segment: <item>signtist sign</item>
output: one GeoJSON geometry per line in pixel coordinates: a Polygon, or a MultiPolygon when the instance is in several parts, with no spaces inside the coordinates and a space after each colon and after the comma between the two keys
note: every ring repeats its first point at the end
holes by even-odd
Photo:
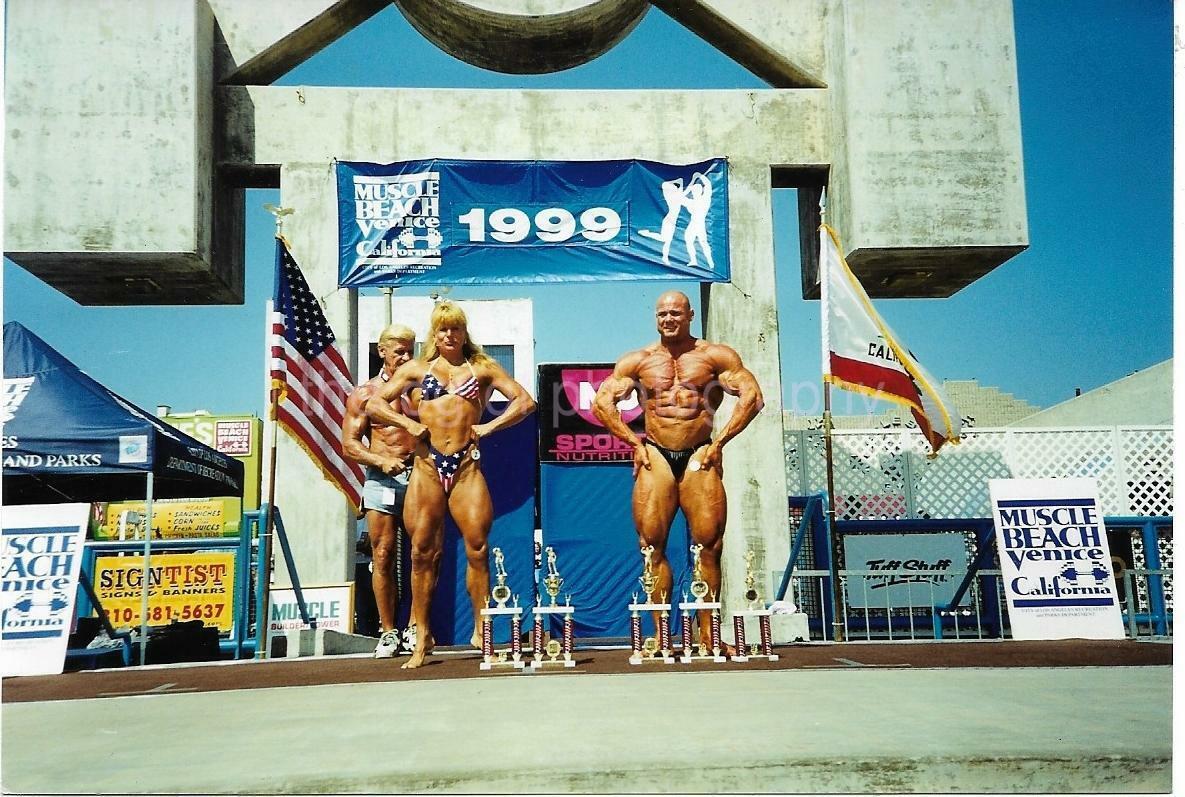
{"type": "Polygon", "coordinates": [[[1000,563],[1006,591],[1012,635],[1017,639],[1121,639],[1125,637],[1112,568],[1107,536],[1097,499],[1097,485],[1093,479],[989,480],[1000,563]]]}

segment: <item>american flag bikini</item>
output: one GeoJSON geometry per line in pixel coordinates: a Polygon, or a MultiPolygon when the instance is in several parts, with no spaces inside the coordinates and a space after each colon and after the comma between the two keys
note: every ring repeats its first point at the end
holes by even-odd
{"type": "MultiPolygon", "coordinates": [[[[468,400],[474,400],[480,393],[480,384],[473,370],[469,363],[470,377],[450,391],[432,372],[430,367],[421,384],[421,401],[431,401],[446,395],[453,395],[468,400]]],[[[429,450],[441,484],[446,495],[450,492],[461,464],[474,445],[472,441],[459,451],[448,454],[439,451],[429,444],[429,450]]],[[[474,459],[478,459],[479,453],[475,448],[472,453],[474,459]]]]}

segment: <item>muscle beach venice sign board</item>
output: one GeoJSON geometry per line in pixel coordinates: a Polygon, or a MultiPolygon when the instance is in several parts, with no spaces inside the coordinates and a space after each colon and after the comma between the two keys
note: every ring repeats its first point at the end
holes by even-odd
{"type": "Polygon", "coordinates": [[[989,481],[1000,566],[1006,593],[1012,637],[1016,639],[1123,639],[1125,635],[1103,517],[1098,502],[1097,483],[1092,479],[993,479],[989,481]]]}
{"type": "Polygon", "coordinates": [[[336,168],[339,217],[339,286],[346,287],[635,280],[722,282],[730,279],[728,225],[728,164],[724,158],[676,166],[640,160],[590,161],[480,161],[436,159],[379,164],[337,161],[336,168]]]}

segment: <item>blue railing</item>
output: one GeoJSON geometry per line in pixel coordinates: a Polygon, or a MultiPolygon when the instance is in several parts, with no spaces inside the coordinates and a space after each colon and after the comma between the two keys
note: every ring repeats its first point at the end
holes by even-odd
{"type": "MultiPolygon", "coordinates": [[[[872,575],[910,577],[910,571],[865,571],[833,568],[833,536],[826,512],[826,494],[790,497],[789,508],[801,510],[802,517],[791,541],[791,553],[775,597],[784,599],[792,581],[818,600],[818,610],[809,612],[812,637],[829,639],[828,628],[860,631],[867,638],[917,638],[919,632],[932,639],[963,638],[999,638],[1009,635],[1006,605],[999,570],[988,570],[996,550],[992,518],[843,520],[834,523],[835,540],[853,534],[883,533],[963,532],[972,534],[976,542],[975,556],[966,569],[947,571],[960,581],[951,599],[910,606],[887,606],[853,610],[845,596],[852,580],[872,575]],[[797,567],[805,541],[813,541],[813,565],[806,569],[797,567]],[[843,589],[835,590],[833,578],[837,575],[843,589]],[[845,605],[836,608],[837,596],[845,605]]],[[[1172,635],[1172,612],[1166,599],[1165,580],[1171,580],[1172,570],[1162,568],[1159,541],[1164,529],[1171,533],[1172,517],[1104,517],[1107,530],[1138,529],[1143,543],[1145,567],[1119,575],[1117,582],[1124,588],[1123,618],[1129,636],[1163,637],[1172,635]],[[1134,596],[1143,585],[1144,606],[1138,606],[1134,596]]]]}

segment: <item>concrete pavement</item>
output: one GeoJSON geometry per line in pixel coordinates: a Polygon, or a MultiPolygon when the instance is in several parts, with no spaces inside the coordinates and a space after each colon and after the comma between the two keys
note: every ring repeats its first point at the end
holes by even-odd
{"type": "Polygon", "coordinates": [[[652,671],[618,675],[567,674],[278,688],[3,704],[3,787],[6,792],[248,793],[533,792],[1163,792],[1171,787],[1171,666],[1127,667],[948,669],[868,668],[737,672],[652,671]]]}

